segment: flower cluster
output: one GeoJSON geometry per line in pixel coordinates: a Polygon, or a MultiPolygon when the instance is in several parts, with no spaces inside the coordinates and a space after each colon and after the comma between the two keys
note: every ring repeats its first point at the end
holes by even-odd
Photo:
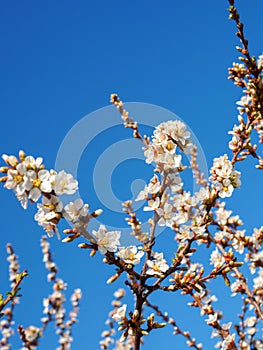
{"type": "Polygon", "coordinates": [[[168,172],[175,172],[180,168],[182,156],[176,153],[178,148],[184,153],[189,153],[191,146],[190,136],[190,132],[186,130],[186,125],[182,122],[178,120],[174,121],[169,121],[162,123],[155,129],[153,138],[151,143],[147,145],[144,151],[144,154],[146,158],[146,163],[150,164],[154,162],[158,170],[160,171],[164,170],[168,172]]]}
{"type": "Polygon", "coordinates": [[[84,204],[82,199],[78,198],[74,203],[71,202],[64,206],[60,200],[60,195],[70,195],[75,193],[78,188],[78,182],[71,174],[67,173],[63,170],[59,172],[52,170],[46,170],[41,157],[35,158],[31,156],[27,156],[23,151],[19,151],[19,157],[3,155],[4,162],[9,166],[1,167],[0,171],[6,175],[0,179],[4,183],[4,187],[8,189],[12,189],[25,210],[28,205],[28,200],[33,203],[38,202],[41,198],[41,203],[37,203],[38,210],[34,217],[37,222],[47,233],[51,237],[55,234],[60,238],[57,225],[62,218],[68,220],[74,227],[74,231],[90,239],[91,237],[86,230],[86,226],[90,219],[99,215],[103,212],[100,209],[90,214],[88,213],[89,208],[88,204],[84,204]]]}
{"type": "Polygon", "coordinates": [[[218,194],[221,198],[230,197],[234,189],[241,186],[240,176],[240,172],[234,170],[233,164],[231,162],[228,158],[226,154],[214,159],[213,166],[210,171],[211,175],[209,180],[213,182],[215,188],[218,192],[218,194]]]}
{"type": "Polygon", "coordinates": [[[42,336],[42,330],[39,328],[32,325],[30,327],[29,325],[26,329],[22,329],[24,328],[20,326],[18,328],[20,335],[21,338],[25,346],[20,350],[23,350],[31,349],[33,350],[37,349],[39,337],[40,339],[42,336]]]}
{"type": "Polygon", "coordinates": [[[37,204],[38,211],[35,215],[34,217],[38,224],[43,227],[43,228],[47,233],[49,237],[52,237],[55,232],[59,238],[59,235],[57,225],[62,216],[63,205],[62,203],[56,195],[51,195],[47,197],[45,196],[42,197],[42,204],[37,204]]]}
{"type": "Polygon", "coordinates": [[[23,151],[19,151],[19,159],[12,155],[10,156],[4,154],[2,157],[8,166],[9,167],[2,167],[1,172],[7,174],[0,180],[5,183],[4,187],[8,189],[12,189],[20,202],[23,208],[26,209],[28,205],[28,199],[36,203],[42,195],[46,195],[53,194],[58,195],[75,193],[78,188],[78,182],[74,179],[72,175],[67,173],[63,170],[58,173],[53,170],[47,171],[42,163],[43,159],[41,157],[35,158],[31,156],[27,156],[23,151]]]}

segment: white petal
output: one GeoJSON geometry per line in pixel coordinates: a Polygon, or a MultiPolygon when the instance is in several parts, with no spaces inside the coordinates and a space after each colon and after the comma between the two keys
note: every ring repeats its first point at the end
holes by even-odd
{"type": "Polygon", "coordinates": [[[38,178],[42,181],[48,180],[50,176],[50,174],[48,170],[44,169],[43,169],[39,171],[38,174],[38,178]]]}
{"type": "Polygon", "coordinates": [[[41,194],[41,192],[39,188],[36,187],[32,188],[32,189],[29,194],[29,199],[30,199],[35,202],[40,198],[41,194]]]}
{"type": "Polygon", "coordinates": [[[45,181],[41,183],[40,187],[41,191],[48,193],[50,193],[52,190],[52,186],[50,182],[49,181],[45,181]]]}

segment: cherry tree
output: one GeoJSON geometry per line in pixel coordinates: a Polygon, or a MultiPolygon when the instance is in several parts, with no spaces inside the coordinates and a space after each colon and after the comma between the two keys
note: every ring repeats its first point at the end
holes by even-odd
{"type": "MultiPolygon", "coordinates": [[[[121,244],[122,231],[108,230],[106,225],[101,224],[96,230],[90,230],[90,222],[102,214],[101,208],[91,209],[92,203],[86,204],[81,197],[65,205],[59,196],[75,194],[78,189],[78,181],[69,173],[46,168],[41,157],[36,158],[20,150],[18,156],[3,154],[3,159],[6,164],[0,169],[3,174],[1,181],[6,189],[12,190],[24,209],[33,204],[37,209],[34,218],[50,238],[54,235],[61,239],[60,224],[64,220],[68,225],[62,238],[62,243],[70,243],[78,239],[78,248],[88,250],[91,259],[96,254],[101,254],[101,261],[114,271],[106,283],[111,284],[124,276],[124,286],[116,290],[107,322],[107,329],[102,332],[101,349],[140,349],[151,334],[161,328],[170,326],[175,335],[182,335],[190,348],[202,349],[202,343],[191,336],[191,330],[183,330],[179,325],[180,317],[174,317],[152,302],[150,297],[158,291],[165,294],[180,293],[191,299],[189,306],[200,310],[201,317],[211,330],[212,337],[216,338],[215,347],[222,349],[263,349],[262,331],[263,259],[261,246],[263,239],[263,227],[254,228],[252,233],[246,232],[241,218],[226,207],[225,199],[231,197],[236,190],[243,187],[241,181],[247,175],[239,171],[239,163],[250,157],[254,158],[258,170],[263,170],[263,160],[258,151],[258,147],[263,141],[263,85],[262,81],[263,55],[256,58],[251,55],[240,16],[233,0],[229,0],[229,18],[235,23],[240,44],[236,47],[240,55],[239,61],[229,68],[229,79],[242,90],[242,96],[238,102],[238,120],[230,132],[231,140],[223,153],[214,159],[209,178],[205,178],[198,165],[197,158],[197,148],[187,127],[181,120],[170,120],[157,125],[152,136],[142,135],[139,123],[130,116],[119,96],[115,93],[110,96],[110,100],[122,118],[125,128],[132,130],[134,138],[141,142],[146,163],[153,165],[153,174],[144,189],[138,193],[136,201],[145,201],[144,211],[148,213],[148,230],[144,230],[138,213],[133,209],[134,205],[131,199],[122,204],[131,233],[137,244],[125,246],[121,244]],[[223,280],[231,298],[240,298],[242,306],[236,324],[223,322],[223,310],[216,309],[217,296],[211,285],[214,280],[223,280]],[[174,250],[172,257],[156,248],[158,226],[171,231],[174,250]],[[199,189],[192,194],[184,184],[184,174],[190,169],[199,189]],[[204,249],[211,250],[207,265],[198,260],[198,253],[204,249]],[[134,295],[134,305],[125,301],[126,293],[134,295]],[[186,156],[192,160],[187,165],[186,156]]],[[[44,315],[41,320],[41,326],[17,327],[24,349],[36,349],[49,323],[54,321],[59,337],[59,349],[69,349],[72,342],[72,326],[76,323],[81,292],[78,288],[71,297],[72,310],[67,317],[64,305],[66,284],[57,274],[57,268],[51,254],[48,240],[45,235],[41,241],[43,256],[48,273],[48,280],[52,283],[53,293],[44,300],[44,315]]],[[[9,350],[14,310],[19,297],[21,283],[27,275],[26,271],[21,272],[13,249],[10,244],[7,248],[9,254],[11,291],[0,299],[0,308],[2,319],[0,325],[2,333],[1,348],[9,350]]]]}

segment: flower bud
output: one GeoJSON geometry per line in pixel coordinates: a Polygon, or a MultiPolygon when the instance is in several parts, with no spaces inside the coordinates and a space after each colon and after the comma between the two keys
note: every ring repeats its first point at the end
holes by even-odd
{"type": "Polygon", "coordinates": [[[97,250],[95,249],[93,249],[90,253],[91,258],[92,257],[96,254],[97,250]]]}
{"type": "Polygon", "coordinates": [[[19,157],[21,162],[25,160],[26,156],[26,153],[22,150],[20,150],[19,153],[19,157]]]}
{"type": "Polygon", "coordinates": [[[154,322],[152,326],[153,330],[154,329],[162,328],[166,326],[166,323],[162,323],[154,322]]]}
{"type": "Polygon", "coordinates": [[[113,283],[115,281],[119,278],[120,275],[118,274],[116,274],[112,276],[107,280],[107,282],[105,283],[109,284],[113,283]]]}
{"type": "Polygon", "coordinates": [[[96,217],[100,216],[103,212],[103,210],[102,209],[99,209],[95,210],[92,214],[91,212],[91,216],[95,218],[96,217]]]}
{"type": "Polygon", "coordinates": [[[6,176],[0,178],[0,183],[5,182],[7,181],[8,177],[6,176]]]}
{"type": "Polygon", "coordinates": [[[78,243],[78,248],[85,249],[91,248],[90,247],[88,244],[84,243],[80,243],[79,245],[78,243]]]}
{"type": "Polygon", "coordinates": [[[66,243],[71,242],[74,240],[75,240],[76,236],[74,235],[70,235],[72,236],[69,236],[63,239],[62,242],[62,243],[66,243]]]}
{"type": "Polygon", "coordinates": [[[3,173],[7,173],[9,169],[8,167],[4,166],[2,167],[0,167],[0,172],[3,173]]]}

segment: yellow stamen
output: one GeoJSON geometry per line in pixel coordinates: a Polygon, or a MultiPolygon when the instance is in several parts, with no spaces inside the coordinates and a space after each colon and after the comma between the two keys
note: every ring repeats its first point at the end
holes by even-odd
{"type": "Polygon", "coordinates": [[[34,180],[33,181],[33,185],[34,187],[38,187],[39,188],[41,184],[41,180],[40,179],[36,179],[34,180]]]}

